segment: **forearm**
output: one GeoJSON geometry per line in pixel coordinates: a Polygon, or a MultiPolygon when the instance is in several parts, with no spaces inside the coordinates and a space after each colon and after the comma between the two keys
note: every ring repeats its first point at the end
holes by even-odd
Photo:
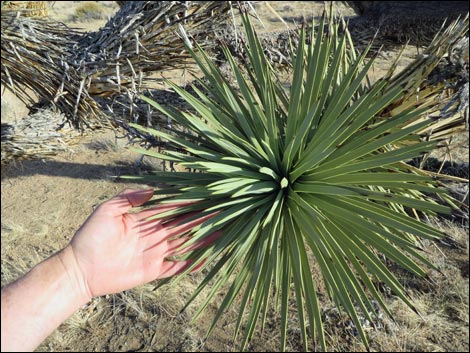
{"type": "Polygon", "coordinates": [[[80,283],[81,279],[76,277],[75,273],[69,264],[73,262],[73,253],[67,248],[41,263],[20,279],[4,288],[1,293],[1,351],[32,351],[65,320],[90,299],[83,290],[80,283]]]}

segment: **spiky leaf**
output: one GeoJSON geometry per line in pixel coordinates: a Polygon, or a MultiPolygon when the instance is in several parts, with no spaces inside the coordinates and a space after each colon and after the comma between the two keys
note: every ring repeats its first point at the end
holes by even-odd
{"type": "Polygon", "coordinates": [[[150,151],[143,154],[170,160],[204,173],[158,173],[133,179],[161,181],[168,185],[159,194],[169,195],[163,202],[178,200],[197,200],[197,202],[159,217],[199,210],[201,215],[218,212],[192,231],[192,239],[186,246],[203,239],[220,228],[224,234],[210,247],[194,251],[188,255],[198,260],[208,258],[204,266],[211,268],[188,304],[211,282],[211,291],[197,313],[202,312],[221,287],[228,287],[210,330],[239,295],[241,301],[235,336],[244,325],[242,350],[252,336],[258,320],[264,321],[268,307],[273,303],[281,318],[281,350],[286,346],[289,300],[295,296],[304,348],[308,349],[308,334],[326,350],[325,337],[317,293],[318,283],[314,282],[310,263],[313,256],[319,267],[330,297],[349,314],[367,347],[367,338],[359,318],[359,310],[371,320],[369,312],[375,313],[370,300],[374,299],[389,313],[376,287],[378,281],[385,283],[400,298],[413,309],[413,304],[402,285],[379,258],[378,252],[418,276],[427,275],[422,265],[433,267],[420,252],[419,239],[437,239],[442,235],[439,231],[410,216],[410,211],[418,210],[424,214],[449,213],[448,208],[426,198],[423,193],[438,191],[430,178],[411,172],[402,162],[431,150],[436,142],[422,142],[415,134],[432,122],[425,119],[416,124],[410,124],[426,112],[411,105],[382,119],[381,113],[406,94],[403,85],[391,84],[389,79],[382,79],[373,84],[368,83],[367,76],[374,59],[367,61],[366,53],[356,56],[347,32],[339,34],[337,22],[322,16],[319,33],[302,31],[295,57],[293,79],[288,93],[271,68],[247,16],[242,16],[248,40],[246,48],[249,64],[245,73],[238,67],[228,49],[224,50],[238,84],[238,89],[230,85],[202,49],[191,53],[209,82],[202,84],[206,91],[196,90],[197,98],[173,84],[175,91],[194,108],[195,114],[165,108],[147,98],[143,99],[199,137],[190,141],[176,131],[171,133],[134,126],[168,141],[168,151],[156,154],[150,151]]]}

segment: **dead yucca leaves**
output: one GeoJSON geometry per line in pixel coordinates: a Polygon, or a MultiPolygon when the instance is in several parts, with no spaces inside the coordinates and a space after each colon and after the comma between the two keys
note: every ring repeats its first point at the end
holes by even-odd
{"type": "Polygon", "coordinates": [[[107,106],[112,106],[117,97],[126,97],[126,104],[133,108],[132,96],[157,79],[150,77],[152,73],[163,70],[184,69],[192,59],[185,49],[184,41],[191,37],[198,40],[204,48],[214,48],[217,44],[214,38],[214,33],[229,26],[231,6],[244,6],[245,2],[185,1],[161,1],[157,2],[141,1],[125,2],[113,18],[99,31],[91,33],[83,33],[51,20],[17,17],[15,11],[2,11],[2,46],[2,69],[1,82],[28,106],[32,106],[38,99],[53,103],[76,128],[94,128],[115,124],[107,106]],[[109,100],[97,102],[96,98],[109,98],[109,100]]]}
{"type": "Polygon", "coordinates": [[[444,23],[441,30],[434,38],[428,47],[407,67],[392,78],[394,71],[393,66],[386,77],[391,79],[392,85],[403,87],[407,94],[389,106],[392,114],[396,114],[412,106],[427,107],[426,116],[420,120],[431,118],[435,121],[418,133],[422,136],[434,140],[441,140],[455,135],[468,129],[468,76],[465,78],[465,63],[460,61],[465,60],[465,53],[459,53],[456,58],[451,58],[454,46],[463,51],[468,50],[468,14],[465,18],[455,21],[448,25],[444,23]]]}
{"type": "Polygon", "coordinates": [[[48,158],[59,153],[70,149],[70,145],[75,144],[80,137],[80,133],[64,123],[65,117],[58,112],[47,109],[41,109],[25,118],[11,123],[2,123],[1,132],[1,164],[15,163],[27,159],[37,159],[48,158]]]}

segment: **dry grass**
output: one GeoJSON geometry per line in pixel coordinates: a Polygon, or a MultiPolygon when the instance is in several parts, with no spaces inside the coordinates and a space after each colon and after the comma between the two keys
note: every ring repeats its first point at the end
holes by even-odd
{"type": "MultiPolygon", "coordinates": [[[[218,297],[201,318],[194,323],[189,322],[198,306],[205,297],[204,293],[185,312],[179,313],[189,295],[194,290],[204,274],[195,274],[181,281],[180,285],[152,291],[153,285],[145,285],[123,293],[95,299],[75,314],[41,346],[39,350],[130,351],[237,351],[239,340],[232,342],[231,335],[237,315],[237,305],[224,315],[210,338],[204,342],[205,331],[222,297],[218,297]]],[[[397,269],[396,273],[410,291],[415,303],[422,315],[422,319],[392,296],[387,298],[396,322],[384,317],[377,331],[368,330],[372,349],[378,351],[465,351],[468,346],[468,237],[464,228],[442,220],[437,223],[453,236],[441,244],[425,244],[430,260],[439,265],[444,275],[435,272],[431,273],[432,284],[409,276],[397,269]]],[[[55,212],[49,219],[35,209],[29,209],[30,217],[38,220],[21,223],[3,208],[2,213],[8,215],[2,225],[2,284],[8,283],[64,245],[96,201],[97,196],[89,196],[86,202],[81,202],[81,208],[72,213],[69,207],[55,212]],[[68,213],[68,222],[62,219],[68,213]],[[54,233],[63,238],[54,237],[54,233]]],[[[332,314],[333,307],[323,293],[322,302],[325,314],[330,313],[330,321],[326,324],[328,345],[331,351],[364,351],[358,337],[351,336],[352,332],[346,318],[332,314]]],[[[256,335],[248,350],[254,351],[276,350],[279,340],[279,317],[270,315],[265,331],[256,335]]],[[[295,329],[297,320],[293,303],[291,310],[288,351],[297,351],[301,348],[299,332],[295,329]]],[[[103,180],[100,187],[108,196],[113,182],[103,180]]],[[[41,189],[45,181],[36,181],[36,187],[41,189]]],[[[41,193],[31,193],[35,198],[39,198],[41,193]]],[[[68,190],[76,195],[81,195],[75,190],[68,190]]],[[[90,149],[90,157],[96,152],[90,149]]],[[[79,182],[81,188],[87,186],[79,182]]],[[[59,200],[58,195],[52,197],[59,200]]]]}
{"type": "Polygon", "coordinates": [[[373,340],[373,350],[382,351],[424,352],[431,351],[466,351],[468,347],[468,305],[469,301],[468,292],[468,234],[466,230],[448,221],[434,220],[434,225],[450,235],[439,244],[431,243],[425,244],[425,250],[429,259],[439,267],[442,273],[434,271],[430,272],[430,281],[415,278],[400,270],[395,271],[410,293],[422,317],[414,313],[400,301],[390,297],[389,303],[395,322],[384,317],[384,330],[370,333],[373,340]]]}
{"type": "MultiPolygon", "coordinates": [[[[51,337],[48,341],[53,349],[64,349],[66,343],[87,351],[96,349],[110,351],[237,351],[241,340],[231,341],[231,335],[237,316],[237,305],[222,317],[212,336],[205,342],[204,335],[218,304],[222,300],[221,296],[211,303],[208,310],[195,324],[189,321],[205,296],[204,292],[185,312],[179,312],[189,295],[204,276],[200,273],[186,278],[178,286],[166,287],[153,291],[153,285],[145,285],[123,293],[95,299],[66,322],[55,336],[51,337]],[[60,344],[59,333],[64,341],[60,344]]],[[[408,289],[422,317],[418,316],[400,301],[391,295],[385,300],[394,314],[395,323],[386,317],[376,322],[377,330],[371,328],[367,331],[373,351],[401,351],[405,352],[448,351],[465,351],[468,346],[467,332],[468,328],[468,270],[465,277],[464,266],[468,269],[468,238],[464,230],[448,222],[438,221],[453,237],[452,247],[427,243],[426,249],[431,260],[440,266],[443,274],[431,273],[433,284],[411,277],[397,270],[398,275],[408,289]]],[[[328,347],[332,351],[365,351],[364,347],[359,338],[354,336],[354,330],[347,318],[339,314],[323,293],[321,300],[326,322],[328,347]]],[[[248,351],[275,351],[279,343],[279,330],[280,318],[269,313],[267,324],[263,333],[259,328],[254,340],[248,347],[248,351]]],[[[287,350],[293,352],[301,349],[299,332],[296,327],[295,303],[291,305],[287,350]]]]}
{"type": "Polygon", "coordinates": [[[69,1],[55,1],[49,11],[49,17],[59,22],[69,23],[74,26],[79,26],[84,31],[96,31],[105,24],[108,18],[113,16],[119,8],[119,7],[115,1],[105,1],[87,2],[77,1],[72,3],[69,1]],[[81,22],[74,22],[74,18],[76,9],[88,3],[96,4],[99,7],[102,17],[98,19],[91,18],[90,20],[81,22]]]}
{"type": "Polygon", "coordinates": [[[77,7],[73,15],[71,15],[71,21],[76,22],[80,21],[87,22],[94,20],[99,20],[104,17],[104,13],[103,9],[100,5],[95,2],[84,2],[77,7]]]}

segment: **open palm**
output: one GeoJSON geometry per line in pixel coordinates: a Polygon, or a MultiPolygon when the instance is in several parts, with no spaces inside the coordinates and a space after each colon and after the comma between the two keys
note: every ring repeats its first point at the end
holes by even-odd
{"type": "MultiPolygon", "coordinates": [[[[178,250],[189,238],[184,236],[188,231],[199,225],[210,217],[202,217],[184,224],[177,225],[192,215],[185,215],[169,221],[167,218],[150,220],[145,220],[154,215],[184,206],[184,204],[161,205],[151,209],[135,213],[128,212],[132,207],[141,205],[152,197],[154,190],[124,190],[114,198],[100,205],[79,230],[73,238],[70,244],[76,259],[78,271],[90,297],[119,292],[156,279],[169,277],[184,271],[192,260],[174,261],[167,260],[168,257],[181,254],[178,250]]],[[[210,244],[211,240],[218,235],[215,234],[201,243],[195,244],[184,251],[210,244]]]]}

